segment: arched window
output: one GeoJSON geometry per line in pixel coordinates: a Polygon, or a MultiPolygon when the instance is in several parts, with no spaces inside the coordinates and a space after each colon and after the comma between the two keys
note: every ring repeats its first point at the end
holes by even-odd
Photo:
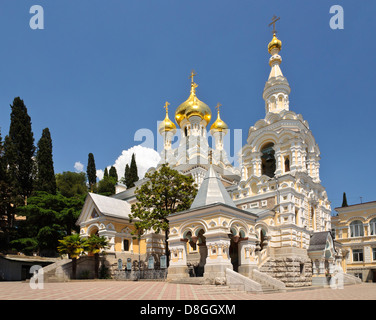
{"type": "Polygon", "coordinates": [[[376,235],[376,218],[375,218],[371,220],[369,224],[370,226],[370,235],[376,235]]]}
{"type": "Polygon", "coordinates": [[[188,136],[188,130],[186,126],[184,129],[185,136],[188,136]]]}
{"type": "Polygon", "coordinates": [[[274,156],[275,152],[273,148],[274,144],[272,143],[268,143],[261,149],[262,157],[261,155],[262,165],[262,174],[270,177],[274,177],[276,168],[276,161],[274,156]]]}
{"type": "Polygon", "coordinates": [[[355,237],[364,236],[364,234],[363,223],[361,221],[357,220],[356,220],[350,223],[350,237],[355,237]]]}

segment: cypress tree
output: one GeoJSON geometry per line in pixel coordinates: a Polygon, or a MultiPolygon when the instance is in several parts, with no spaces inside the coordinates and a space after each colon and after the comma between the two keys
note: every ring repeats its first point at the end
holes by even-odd
{"type": "Polygon", "coordinates": [[[35,167],[33,157],[35,153],[34,139],[31,124],[31,119],[28,114],[24,101],[17,97],[16,96],[11,107],[11,120],[8,138],[6,138],[6,144],[5,149],[7,162],[9,173],[15,192],[23,196],[24,199],[31,194],[33,188],[34,168],[35,167]]]}
{"type": "MultiPolygon", "coordinates": [[[[6,174],[6,164],[4,154],[4,146],[2,140],[1,131],[0,133],[0,196],[0,228],[5,230],[5,218],[7,214],[7,206],[9,203],[7,195],[8,188],[6,174]]],[[[1,233],[0,231],[0,249],[2,249],[5,245],[2,240],[1,233]]]]}
{"type": "Polygon", "coordinates": [[[56,194],[56,180],[54,171],[52,149],[52,141],[49,129],[45,128],[42,133],[42,135],[38,143],[38,148],[36,157],[37,165],[37,174],[36,189],[39,191],[44,191],[51,194],[56,194]]]}
{"type": "Polygon", "coordinates": [[[108,178],[109,176],[107,166],[104,171],[104,177],[102,178],[108,178]]]}
{"type": "Polygon", "coordinates": [[[118,177],[116,168],[113,166],[112,165],[109,171],[109,177],[112,177],[114,179],[115,183],[118,182],[118,177]]]}
{"type": "Polygon", "coordinates": [[[126,164],[124,178],[124,182],[127,188],[128,189],[134,186],[134,183],[132,186],[132,183],[130,173],[130,168],[128,164],[126,164]]]}
{"type": "Polygon", "coordinates": [[[348,207],[346,194],[344,191],[343,196],[342,208],[343,207],[348,207]]]}
{"type": "Polygon", "coordinates": [[[133,152],[130,167],[130,173],[131,179],[133,183],[133,184],[137,181],[139,180],[138,173],[137,165],[135,159],[135,155],[133,152]]]}
{"type": "Polygon", "coordinates": [[[93,188],[96,183],[97,178],[96,173],[96,168],[95,164],[94,155],[91,153],[89,153],[88,157],[87,174],[90,191],[93,192],[93,188]]]}

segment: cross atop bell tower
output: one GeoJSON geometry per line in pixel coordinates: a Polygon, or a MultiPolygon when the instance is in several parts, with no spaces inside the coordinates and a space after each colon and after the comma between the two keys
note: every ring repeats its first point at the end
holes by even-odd
{"type": "Polygon", "coordinates": [[[279,19],[280,21],[280,17],[276,17],[275,14],[272,19],[272,21],[269,25],[269,26],[273,25],[273,34],[276,34],[277,32],[275,28],[275,24],[279,19]]]}

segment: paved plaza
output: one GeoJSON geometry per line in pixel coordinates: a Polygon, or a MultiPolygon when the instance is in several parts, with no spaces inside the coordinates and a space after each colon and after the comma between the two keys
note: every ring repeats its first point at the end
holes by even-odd
{"type": "Polygon", "coordinates": [[[224,287],[207,286],[203,285],[181,284],[163,282],[141,281],[137,282],[131,281],[96,280],[92,281],[74,281],[62,283],[45,283],[43,289],[32,289],[29,282],[0,282],[0,300],[188,300],[192,301],[207,300],[376,300],[376,283],[365,283],[358,285],[346,286],[342,289],[318,288],[303,290],[289,290],[283,293],[255,294],[243,292],[224,287]]]}

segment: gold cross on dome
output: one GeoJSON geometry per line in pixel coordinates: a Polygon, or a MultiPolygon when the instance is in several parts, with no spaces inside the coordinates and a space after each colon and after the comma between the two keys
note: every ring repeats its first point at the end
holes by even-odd
{"type": "Polygon", "coordinates": [[[166,101],[164,108],[165,108],[167,114],[168,110],[168,105],[169,105],[171,104],[166,101]]]}
{"type": "Polygon", "coordinates": [[[198,74],[194,72],[196,71],[192,70],[191,75],[188,77],[191,78],[191,81],[193,84],[194,80],[194,76],[195,76],[198,74]]]}
{"type": "Polygon", "coordinates": [[[218,110],[216,111],[219,112],[220,108],[222,105],[219,103],[218,102],[216,107],[214,107],[218,110]]]}
{"type": "Polygon", "coordinates": [[[279,19],[280,21],[280,17],[276,17],[275,14],[272,19],[272,21],[269,25],[269,26],[273,25],[273,34],[277,33],[277,31],[275,29],[275,24],[279,19]]]}

